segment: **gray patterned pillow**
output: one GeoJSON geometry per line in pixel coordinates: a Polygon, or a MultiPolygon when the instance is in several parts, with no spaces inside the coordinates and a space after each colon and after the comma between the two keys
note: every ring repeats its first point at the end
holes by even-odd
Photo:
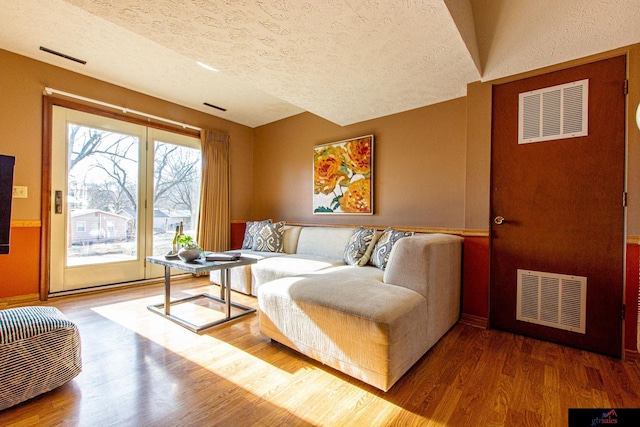
{"type": "Polygon", "coordinates": [[[389,227],[384,230],[382,234],[379,238],[374,248],[371,258],[369,262],[379,268],[383,270],[385,269],[393,246],[399,239],[406,237],[413,236],[414,232],[402,232],[389,227]]]}
{"type": "Polygon", "coordinates": [[[264,223],[255,236],[254,244],[252,249],[256,251],[267,252],[283,252],[284,233],[285,221],[274,223],[264,223]]]}
{"type": "Polygon", "coordinates": [[[255,237],[256,234],[263,225],[268,223],[272,223],[271,219],[261,221],[253,221],[255,222],[250,221],[246,223],[246,227],[243,241],[242,245],[242,249],[249,249],[249,250],[253,249],[255,237]]]}
{"type": "Polygon", "coordinates": [[[374,237],[377,231],[373,228],[367,229],[361,226],[356,230],[354,232],[350,238],[344,252],[343,259],[348,265],[357,266],[365,266],[369,260],[375,241],[374,237]]]}

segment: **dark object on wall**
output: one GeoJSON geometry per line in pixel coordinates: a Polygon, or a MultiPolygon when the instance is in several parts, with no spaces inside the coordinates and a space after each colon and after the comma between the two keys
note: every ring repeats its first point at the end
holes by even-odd
{"type": "Polygon", "coordinates": [[[15,162],[15,157],[11,156],[0,155],[0,254],[9,254],[9,249],[11,218],[12,191],[13,187],[13,174],[15,162]]]}

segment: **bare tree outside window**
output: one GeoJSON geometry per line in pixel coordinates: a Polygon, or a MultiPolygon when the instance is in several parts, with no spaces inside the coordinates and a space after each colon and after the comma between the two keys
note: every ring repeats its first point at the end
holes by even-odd
{"type": "Polygon", "coordinates": [[[198,217],[201,175],[201,152],[197,149],[156,141],[155,145],[154,174],[154,255],[162,255],[172,250],[171,240],[179,223],[183,221],[185,234],[194,236],[198,217]]]}
{"type": "Polygon", "coordinates": [[[155,145],[154,190],[154,200],[155,208],[171,211],[185,210],[190,212],[188,226],[194,227],[197,222],[197,217],[199,204],[201,172],[201,159],[200,150],[175,145],[156,141],[155,145]]]}
{"type": "MultiPolygon", "coordinates": [[[[68,258],[109,254],[129,258],[136,256],[138,235],[137,231],[138,211],[139,138],[132,136],[70,123],[68,127],[68,163],[69,167],[68,202],[71,223],[68,247],[68,258]],[[86,231],[79,234],[73,224],[78,221],[86,221],[86,231]]],[[[175,225],[182,221],[188,229],[197,223],[201,166],[200,150],[156,141],[154,161],[154,199],[152,204],[148,202],[147,209],[153,206],[154,254],[166,253],[164,247],[170,248],[175,225]]]]}

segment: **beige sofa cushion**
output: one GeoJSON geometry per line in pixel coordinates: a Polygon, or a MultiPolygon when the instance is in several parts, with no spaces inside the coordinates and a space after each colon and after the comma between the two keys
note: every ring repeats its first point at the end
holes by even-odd
{"type": "MultiPolygon", "coordinates": [[[[230,277],[231,289],[246,294],[254,294],[252,287],[252,272],[251,265],[246,265],[229,269],[230,273],[230,277]]],[[[282,256],[282,253],[260,252],[242,250],[241,252],[243,257],[253,258],[259,261],[266,258],[282,256]]],[[[215,270],[210,272],[210,282],[217,284],[221,284],[221,270],[215,270]]]]}
{"type": "Polygon", "coordinates": [[[339,260],[343,260],[344,251],[351,237],[356,229],[351,227],[346,228],[334,227],[304,227],[300,232],[296,252],[296,254],[306,255],[310,255],[328,259],[339,260]]]}
{"type": "Polygon", "coordinates": [[[285,225],[283,243],[283,252],[287,254],[292,254],[296,253],[299,236],[301,231],[303,227],[297,226],[293,226],[285,225]]]}
{"type": "Polygon", "coordinates": [[[265,258],[258,263],[252,266],[252,292],[255,296],[261,285],[270,281],[286,277],[313,272],[335,266],[344,265],[343,260],[334,260],[308,255],[291,254],[286,256],[265,258]]]}

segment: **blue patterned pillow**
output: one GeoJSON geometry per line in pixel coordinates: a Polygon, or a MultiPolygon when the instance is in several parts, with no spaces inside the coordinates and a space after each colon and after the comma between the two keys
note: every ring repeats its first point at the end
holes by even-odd
{"type": "Polygon", "coordinates": [[[283,252],[284,235],[285,221],[274,223],[267,223],[263,224],[256,234],[252,250],[266,252],[283,252]]]}
{"type": "Polygon", "coordinates": [[[255,237],[256,234],[264,224],[272,223],[271,219],[261,221],[253,221],[255,222],[250,221],[246,223],[246,227],[243,241],[241,249],[249,249],[249,250],[253,249],[255,237]]]}
{"type": "Polygon", "coordinates": [[[376,230],[373,228],[367,229],[361,226],[356,230],[354,232],[350,238],[344,252],[343,259],[348,265],[357,266],[365,266],[369,260],[375,241],[376,230]]]}
{"type": "Polygon", "coordinates": [[[406,237],[413,236],[414,232],[401,232],[390,227],[385,229],[375,245],[371,258],[370,263],[383,270],[385,269],[393,246],[399,239],[406,237]]]}

